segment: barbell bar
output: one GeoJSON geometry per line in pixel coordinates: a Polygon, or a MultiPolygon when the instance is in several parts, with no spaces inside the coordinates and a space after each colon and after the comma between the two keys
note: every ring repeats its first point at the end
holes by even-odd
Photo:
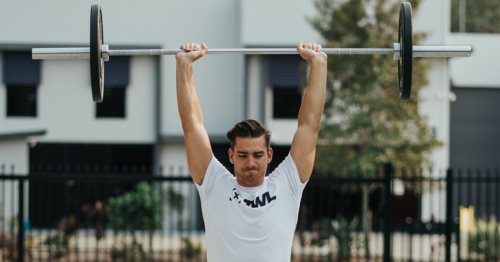
{"type": "MultiPolygon", "coordinates": [[[[90,48],[81,47],[79,48],[32,48],[32,59],[90,59],[90,48]]],[[[413,57],[469,57],[472,49],[468,46],[413,46],[413,57]]],[[[185,51],[181,49],[116,49],[118,50],[109,49],[109,45],[102,45],[101,52],[104,61],[108,61],[110,56],[145,56],[168,55],[173,55],[185,51]]],[[[351,55],[358,54],[358,55],[369,54],[393,55],[394,60],[399,60],[400,54],[400,43],[395,43],[393,48],[324,48],[320,49],[327,54],[332,55],[338,54],[339,55],[347,54],[351,55]]],[[[282,55],[299,54],[296,48],[236,48],[232,49],[209,49],[206,54],[239,54],[262,55],[267,55],[271,54],[282,55]]]]}
{"type": "MultiPolygon", "coordinates": [[[[322,48],[321,50],[327,54],[332,55],[392,55],[394,60],[398,60],[398,76],[400,99],[405,100],[410,99],[411,89],[412,57],[469,57],[472,50],[470,46],[413,46],[412,37],[411,4],[407,2],[402,2],[400,10],[398,43],[394,43],[392,48],[322,48]],[[407,46],[412,48],[408,49],[407,46]]],[[[185,50],[179,49],[121,49],[114,50],[105,45],[103,39],[102,13],[100,5],[92,5],[91,10],[90,47],[56,48],[32,48],[32,59],[90,59],[92,94],[94,102],[102,102],[103,98],[104,85],[104,61],[108,61],[110,56],[139,56],[162,55],[174,55],[180,52],[186,52],[185,50]]],[[[233,49],[209,49],[206,54],[217,54],[284,55],[299,54],[296,48],[235,48],[233,49]]]]}

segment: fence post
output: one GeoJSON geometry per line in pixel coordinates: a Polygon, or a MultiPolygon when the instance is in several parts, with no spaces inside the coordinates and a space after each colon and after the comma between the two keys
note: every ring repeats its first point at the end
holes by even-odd
{"type": "Polygon", "coordinates": [[[392,235],[392,192],[392,186],[391,188],[392,180],[391,176],[392,174],[392,169],[391,164],[385,164],[384,167],[384,232],[383,262],[390,262],[392,253],[392,245],[391,241],[392,235]]]}
{"type": "Polygon", "coordinates": [[[453,186],[452,181],[452,176],[453,174],[452,169],[448,169],[446,175],[446,215],[445,236],[446,240],[445,245],[445,262],[451,262],[451,248],[452,242],[451,240],[453,223],[452,212],[452,206],[453,202],[452,200],[453,194],[452,190],[453,186]]]}
{"type": "Polygon", "coordinates": [[[23,262],[24,262],[24,255],[25,251],[24,238],[24,178],[20,178],[19,181],[19,195],[18,202],[19,200],[18,207],[19,208],[18,215],[18,260],[16,261],[23,262]]]}

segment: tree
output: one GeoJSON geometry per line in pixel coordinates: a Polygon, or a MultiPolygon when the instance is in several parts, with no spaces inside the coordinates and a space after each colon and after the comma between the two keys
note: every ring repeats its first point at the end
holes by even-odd
{"type": "MultiPolygon", "coordinates": [[[[397,62],[389,55],[333,55],[328,57],[328,65],[329,77],[323,122],[319,134],[319,144],[316,157],[316,167],[373,170],[386,163],[390,163],[396,168],[419,168],[423,164],[430,165],[429,158],[431,151],[440,144],[426,123],[426,118],[418,113],[418,91],[427,84],[426,72],[430,67],[429,59],[413,59],[412,95],[409,101],[400,101],[398,93],[398,83],[397,62]]],[[[390,47],[397,41],[400,2],[396,3],[385,0],[316,0],[315,5],[319,13],[316,17],[309,19],[313,26],[327,41],[327,46],[332,48],[345,47],[359,48],[390,47]]],[[[414,45],[418,45],[425,36],[425,33],[414,33],[414,45]]],[[[420,0],[412,0],[413,14],[417,10],[420,0]]]]}
{"type": "Polygon", "coordinates": [[[132,242],[130,245],[123,241],[122,251],[114,245],[111,251],[112,258],[122,257],[126,257],[128,252],[132,259],[144,260],[144,252],[141,244],[137,241],[135,231],[140,229],[149,231],[149,237],[150,251],[152,254],[152,233],[154,230],[161,229],[161,225],[162,221],[161,212],[162,205],[161,201],[160,192],[147,182],[142,182],[136,185],[135,190],[113,198],[109,198],[109,204],[108,211],[110,220],[109,225],[115,232],[115,236],[120,231],[128,231],[132,237],[132,242]]]}
{"type": "MultiPolygon", "coordinates": [[[[386,163],[391,163],[396,169],[407,168],[419,168],[423,165],[430,167],[430,154],[433,149],[441,145],[426,124],[426,118],[418,113],[418,91],[427,84],[426,72],[431,66],[429,59],[413,59],[412,92],[409,102],[399,100],[397,62],[389,55],[333,55],[328,57],[328,81],[324,116],[319,134],[315,165],[316,169],[331,168],[342,170],[360,170],[366,174],[374,174],[374,170],[386,163]]],[[[392,47],[393,43],[397,42],[400,1],[378,0],[314,0],[318,15],[308,20],[326,41],[326,47],[335,48],[347,47],[356,48],[392,47]]],[[[363,195],[363,228],[368,240],[368,198],[371,185],[361,184],[363,195]]],[[[425,37],[425,33],[414,32],[413,37],[414,45],[418,45],[425,37]]],[[[421,0],[410,0],[414,15],[421,0]]],[[[368,243],[365,244],[367,257],[369,256],[368,243]]]]}
{"type": "Polygon", "coordinates": [[[474,33],[500,33],[500,0],[451,0],[451,32],[460,32],[460,20],[464,19],[465,32],[474,33]],[[463,13],[464,17],[461,17],[461,10],[463,13]],[[460,3],[465,4],[461,7],[460,3]]]}

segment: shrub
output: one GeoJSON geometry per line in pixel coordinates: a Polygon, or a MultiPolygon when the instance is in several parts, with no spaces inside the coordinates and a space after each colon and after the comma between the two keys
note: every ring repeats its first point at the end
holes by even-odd
{"type": "Polygon", "coordinates": [[[489,261],[497,259],[500,257],[500,223],[497,222],[495,216],[491,216],[489,220],[485,219],[477,219],[475,227],[472,230],[469,235],[468,241],[469,245],[469,252],[482,256],[486,261],[489,261]]]}

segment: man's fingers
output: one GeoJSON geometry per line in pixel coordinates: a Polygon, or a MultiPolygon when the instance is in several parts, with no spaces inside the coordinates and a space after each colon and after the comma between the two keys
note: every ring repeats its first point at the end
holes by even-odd
{"type": "Polygon", "coordinates": [[[299,50],[302,50],[303,48],[303,43],[301,40],[300,42],[297,46],[298,51],[299,50]]]}
{"type": "Polygon", "coordinates": [[[312,43],[312,50],[315,51],[316,51],[317,44],[316,43],[312,43]]]}
{"type": "Polygon", "coordinates": [[[200,45],[198,44],[195,45],[195,50],[199,50],[200,49],[200,45]]]}
{"type": "Polygon", "coordinates": [[[318,44],[317,47],[316,51],[320,52],[319,51],[321,50],[322,46],[318,44]]]}
{"type": "Polygon", "coordinates": [[[208,48],[205,44],[206,43],[202,43],[202,49],[206,50],[207,52],[208,48]]]}

